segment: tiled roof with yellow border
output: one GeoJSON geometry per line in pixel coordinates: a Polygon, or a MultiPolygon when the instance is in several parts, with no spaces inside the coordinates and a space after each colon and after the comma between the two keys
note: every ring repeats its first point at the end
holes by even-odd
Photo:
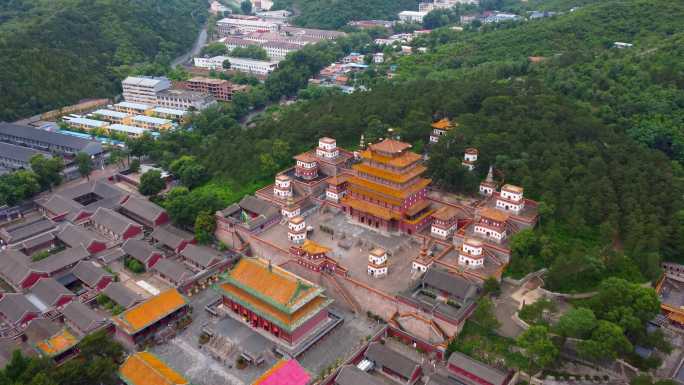
{"type": "Polygon", "coordinates": [[[348,196],[342,197],[342,204],[346,205],[350,207],[355,210],[370,214],[374,216],[388,221],[393,219],[400,220],[400,214],[393,211],[388,208],[379,206],[377,205],[348,196]]]}
{"type": "Polygon", "coordinates": [[[359,177],[354,176],[349,179],[350,186],[347,188],[352,191],[358,188],[361,188],[367,191],[382,194],[391,200],[386,202],[397,205],[401,205],[404,199],[428,186],[431,182],[431,179],[419,178],[409,186],[403,189],[397,189],[359,177]]]}
{"type": "Polygon", "coordinates": [[[113,322],[120,328],[129,334],[134,334],[142,330],[185,306],[188,304],[188,300],[175,289],[169,289],[141,303],[113,318],[113,322]]]}
{"type": "Polygon", "coordinates": [[[401,168],[406,167],[421,160],[422,158],[420,155],[410,151],[403,152],[401,155],[393,157],[384,156],[373,152],[369,150],[365,150],[360,153],[362,158],[372,162],[375,162],[394,167],[401,168]]]}
{"type": "Polygon", "coordinates": [[[423,174],[428,169],[420,164],[407,171],[402,173],[398,173],[378,168],[365,163],[352,165],[352,168],[360,173],[366,174],[392,182],[401,184],[409,181],[423,174]]]}
{"type": "Polygon", "coordinates": [[[119,368],[119,377],[128,385],[185,385],[190,383],[180,374],[168,366],[156,356],[153,354],[145,351],[132,354],[126,360],[119,368]]]}
{"type": "Polygon", "coordinates": [[[331,251],[331,249],[327,247],[321,245],[311,240],[307,239],[302,246],[302,249],[309,254],[313,255],[320,254],[325,254],[331,251]]]}
{"type": "Polygon", "coordinates": [[[277,266],[272,266],[268,261],[258,258],[242,258],[229,273],[224,284],[236,287],[253,297],[285,314],[293,314],[300,308],[323,293],[323,289],[319,286],[277,266]]]}
{"type": "Polygon", "coordinates": [[[368,145],[372,151],[378,151],[386,153],[395,154],[400,153],[412,147],[412,145],[408,143],[399,141],[392,139],[386,139],[378,143],[368,145]]]}
{"type": "Polygon", "coordinates": [[[63,329],[62,331],[47,339],[41,341],[36,344],[36,348],[43,354],[52,357],[60,354],[77,345],[79,339],[66,329],[63,329]]]}

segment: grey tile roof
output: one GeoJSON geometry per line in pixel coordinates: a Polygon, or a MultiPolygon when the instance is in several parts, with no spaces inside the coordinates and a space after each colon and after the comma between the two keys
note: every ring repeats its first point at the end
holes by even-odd
{"type": "Polygon", "coordinates": [[[72,248],[68,248],[39,261],[31,263],[29,266],[32,270],[39,272],[51,273],[56,272],[89,257],[89,252],[81,246],[72,248]]]}
{"type": "Polygon", "coordinates": [[[430,268],[423,276],[421,280],[423,284],[435,288],[463,301],[474,298],[477,293],[478,289],[477,285],[464,279],[464,278],[457,276],[436,268],[430,268]]]}
{"type": "Polygon", "coordinates": [[[99,207],[91,217],[91,221],[95,224],[103,227],[111,231],[115,234],[122,235],[132,226],[140,226],[139,224],[108,208],[99,207]]]}
{"type": "Polygon", "coordinates": [[[81,212],[86,211],[84,207],[78,203],[69,198],[57,194],[45,199],[37,200],[36,203],[40,206],[57,215],[61,215],[67,213],[66,219],[71,221],[75,219],[81,212]]]}
{"type": "Polygon", "coordinates": [[[135,292],[128,288],[123,284],[119,282],[113,282],[106,287],[102,292],[104,294],[117,304],[127,309],[142,301],[144,299],[135,292]]]}
{"type": "Polygon", "coordinates": [[[23,279],[25,279],[31,273],[31,269],[28,267],[29,263],[29,258],[18,251],[10,249],[5,250],[0,252],[0,275],[8,281],[13,286],[18,287],[23,279]]]}
{"type": "Polygon", "coordinates": [[[221,254],[217,251],[211,248],[204,246],[200,246],[189,244],[180,253],[182,256],[204,268],[208,267],[221,260],[222,258],[221,254]]]}
{"type": "Polygon", "coordinates": [[[31,321],[25,331],[29,344],[35,344],[40,341],[47,339],[55,335],[64,328],[59,322],[42,318],[38,318],[31,321]]]}
{"type": "Polygon", "coordinates": [[[115,261],[120,259],[126,255],[126,254],[121,247],[116,247],[111,249],[110,249],[97,254],[96,256],[97,260],[107,265],[115,261]]]}
{"type": "Polygon", "coordinates": [[[382,381],[363,371],[352,365],[346,365],[341,369],[336,378],[334,384],[339,385],[385,385],[385,382],[382,381]]]}
{"type": "Polygon", "coordinates": [[[432,374],[428,379],[426,383],[426,385],[461,385],[461,383],[457,381],[437,374],[432,374]]]}
{"type": "Polygon", "coordinates": [[[412,375],[419,366],[417,363],[401,354],[378,342],[372,342],[366,352],[365,357],[373,362],[378,366],[385,367],[406,378],[411,378],[412,375]]]}
{"type": "Polygon", "coordinates": [[[13,324],[18,322],[27,314],[32,313],[39,314],[40,310],[27,299],[23,294],[11,293],[6,293],[0,300],[0,312],[7,321],[13,324]]]}
{"type": "Polygon", "coordinates": [[[73,301],[65,306],[62,312],[65,318],[71,322],[80,331],[85,334],[87,334],[99,328],[108,323],[108,319],[102,316],[86,305],[77,301],[73,301]]]}
{"type": "Polygon", "coordinates": [[[131,257],[141,262],[146,264],[151,257],[156,254],[161,254],[161,252],[153,247],[147,242],[143,240],[135,239],[128,239],[123,243],[122,248],[125,253],[131,257]]]}
{"type": "Polygon", "coordinates": [[[112,278],[112,275],[100,267],[96,265],[91,261],[79,261],[76,265],[72,270],[72,274],[77,278],[88,286],[92,287],[96,286],[101,279],[108,276],[112,278]]]}
{"type": "MultiPolygon", "coordinates": [[[[467,372],[471,373],[492,384],[497,385],[504,384],[510,374],[475,360],[459,352],[453,352],[448,360],[448,364],[459,368],[467,372]]],[[[475,382],[464,376],[459,375],[451,371],[449,375],[454,377],[467,384],[476,384],[475,382]]]]}
{"type": "Polygon", "coordinates": [[[63,225],[61,231],[57,233],[57,238],[70,247],[75,247],[82,246],[88,248],[95,242],[100,242],[106,244],[107,240],[95,232],[84,228],[80,226],[76,226],[68,223],[63,225]]]}
{"type": "Polygon", "coordinates": [[[41,235],[31,238],[24,241],[20,244],[21,249],[30,249],[37,246],[47,243],[56,239],[56,238],[53,232],[48,232],[41,235]]]}
{"type": "Polygon", "coordinates": [[[42,278],[30,289],[29,294],[34,296],[41,302],[47,306],[55,306],[58,300],[63,296],[75,296],[75,294],[70,291],[56,280],[52,278],[42,278]]]}
{"type": "Polygon", "coordinates": [[[157,218],[165,212],[163,208],[147,200],[136,197],[131,196],[121,204],[121,208],[141,218],[150,222],[154,222],[157,218]]]}
{"type": "Polygon", "coordinates": [[[160,259],[154,266],[152,269],[162,275],[176,284],[182,283],[186,280],[194,275],[194,274],[181,263],[174,260],[166,259],[160,259]]]}
{"type": "Polygon", "coordinates": [[[42,155],[46,158],[50,158],[52,157],[50,153],[33,149],[27,147],[1,142],[0,143],[0,157],[8,158],[18,162],[28,164],[31,158],[36,155],[42,155]]]}
{"type": "Polygon", "coordinates": [[[165,246],[175,250],[181,245],[183,241],[189,242],[194,239],[194,235],[179,229],[174,226],[170,225],[165,225],[157,228],[152,232],[151,237],[165,246]]]}
{"type": "Polygon", "coordinates": [[[57,146],[69,148],[73,152],[84,152],[90,155],[96,155],[103,152],[102,146],[99,142],[62,134],[9,123],[0,122],[0,137],[12,137],[21,139],[8,139],[13,142],[24,139],[41,143],[46,146],[57,146]]]}
{"type": "Polygon", "coordinates": [[[280,214],[279,210],[277,206],[269,202],[250,195],[246,195],[239,203],[239,206],[243,209],[257,214],[262,215],[269,217],[273,214],[280,214]]]}
{"type": "Polygon", "coordinates": [[[54,229],[56,226],[54,222],[48,219],[42,218],[38,218],[40,219],[20,223],[16,225],[0,229],[0,236],[7,244],[14,244],[45,233],[54,229]]]}

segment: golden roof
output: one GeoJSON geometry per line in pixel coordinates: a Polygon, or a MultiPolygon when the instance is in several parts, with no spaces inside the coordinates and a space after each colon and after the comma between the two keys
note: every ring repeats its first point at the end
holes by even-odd
{"type": "Polygon", "coordinates": [[[523,188],[519,186],[508,184],[505,185],[501,187],[503,188],[500,189],[510,191],[516,193],[523,193],[523,188]]]}
{"type": "Polygon", "coordinates": [[[269,265],[267,261],[262,259],[242,258],[229,274],[230,283],[252,291],[255,294],[269,299],[276,303],[289,308],[306,299],[312,294],[322,291],[318,286],[295,275],[277,266],[269,265]]]}
{"type": "MultiPolygon", "coordinates": [[[[220,285],[222,290],[228,297],[241,303],[248,304],[252,311],[253,311],[285,328],[289,328],[296,324],[301,320],[310,316],[312,312],[316,311],[330,302],[325,296],[319,295],[309,301],[291,314],[288,314],[259,298],[227,282],[220,285]]],[[[276,289],[279,287],[271,283],[264,282],[263,286],[272,287],[276,289]]]]}
{"type": "Polygon", "coordinates": [[[431,125],[433,128],[442,130],[447,131],[452,129],[455,126],[448,118],[444,118],[436,122],[433,122],[431,125]]]}
{"type": "Polygon", "coordinates": [[[425,166],[419,165],[404,173],[397,173],[375,167],[365,163],[352,165],[352,168],[362,173],[368,174],[382,179],[401,184],[405,183],[423,174],[427,169],[425,166]]]}
{"type": "Polygon", "coordinates": [[[114,322],[128,333],[133,334],[141,330],[176,311],[187,304],[187,299],[175,289],[169,289],[143,302],[113,318],[114,322]]]}
{"type": "Polygon", "coordinates": [[[440,208],[433,214],[433,218],[443,221],[448,221],[452,219],[458,215],[458,211],[459,210],[454,207],[450,206],[444,206],[440,208]]]}
{"type": "Polygon", "coordinates": [[[362,158],[372,161],[384,164],[395,167],[402,168],[412,164],[422,159],[420,155],[410,151],[407,151],[398,156],[392,157],[384,156],[373,152],[369,150],[365,150],[361,152],[362,158]]]}
{"type": "Polygon", "coordinates": [[[309,254],[315,255],[316,254],[325,254],[331,251],[332,250],[315,242],[307,239],[302,246],[302,249],[309,254]]]}
{"type": "Polygon", "coordinates": [[[67,330],[63,329],[62,331],[51,337],[36,344],[36,346],[40,351],[46,355],[51,357],[59,354],[73,347],[78,343],[78,339],[67,330]]]}
{"type": "Polygon", "coordinates": [[[496,221],[500,222],[504,222],[508,219],[509,215],[507,213],[497,209],[494,209],[486,207],[481,209],[479,213],[480,213],[481,217],[484,217],[496,221]]]}
{"type": "Polygon", "coordinates": [[[400,215],[396,213],[387,208],[379,206],[360,200],[353,198],[349,196],[342,197],[342,203],[351,207],[355,210],[370,214],[374,216],[385,220],[400,219],[400,215]]]}
{"type": "Polygon", "coordinates": [[[386,139],[381,142],[374,144],[370,144],[369,146],[372,151],[377,151],[386,153],[395,154],[400,153],[412,147],[411,144],[391,139],[386,139]]]}
{"type": "Polygon", "coordinates": [[[408,216],[412,216],[420,212],[426,208],[430,206],[430,201],[426,199],[424,200],[419,202],[411,206],[405,213],[408,216]]]}
{"type": "Polygon", "coordinates": [[[375,249],[371,250],[370,254],[375,256],[380,257],[384,256],[386,253],[386,251],[384,249],[380,248],[373,248],[375,249]]]}
{"type": "Polygon", "coordinates": [[[129,385],[184,385],[190,383],[183,376],[168,366],[157,357],[151,353],[145,351],[132,354],[126,360],[119,368],[119,376],[129,385]]]}
{"type": "Polygon", "coordinates": [[[426,187],[430,184],[431,180],[423,178],[417,179],[413,184],[402,189],[397,189],[359,177],[349,177],[349,183],[351,184],[350,189],[354,187],[361,187],[372,192],[376,192],[384,195],[391,199],[391,198],[395,198],[394,202],[401,200],[397,205],[403,204],[403,199],[420,190],[426,187]]]}

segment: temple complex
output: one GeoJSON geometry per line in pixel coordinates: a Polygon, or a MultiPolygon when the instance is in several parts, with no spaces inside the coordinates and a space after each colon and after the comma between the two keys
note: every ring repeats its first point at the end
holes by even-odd
{"type": "Polygon", "coordinates": [[[389,232],[404,232],[410,234],[418,232],[430,223],[430,215],[434,212],[427,197],[427,187],[432,180],[422,177],[427,168],[421,164],[421,156],[410,151],[410,144],[391,139],[387,139],[378,143],[369,145],[369,148],[361,153],[362,162],[351,167],[357,173],[347,178],[348,185],[347,194],[340,200],[348,216],[367,226],[389,232]]]}
{"type": "Polygon", "coordinates": [[[218,285],[218,290],[222,295],[224,305],[229,315],[245,323],[252,329],[280,344],[290,354],[295,356],[303,351],[303,344],[313,344],[330,330],[339,319],[332,316],[328,309],[333,300],[325,296],[322,288],[262,259],[242,258],[228,275],[225,281],[218,285]]]}

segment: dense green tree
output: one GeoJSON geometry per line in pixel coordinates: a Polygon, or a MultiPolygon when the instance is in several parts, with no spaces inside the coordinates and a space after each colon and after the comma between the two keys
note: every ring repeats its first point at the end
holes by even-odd
{"type": "Polygon", "coordinates": [[[61,171],[65,168],[61,158],[57,157],[47,158],[39,154],[33,156],[30,160],[31,169],[38,177],[38,181],[42,190],[52,189],[52,187],[58,185],[62,180],[61,171]]]}
{"type": "Polygon", "coordinates": [[[269,58],[266,50],[259,46],[254,45],[250,45],[245,47],[236,47],[230,51],[230,56],[234,57],[238,57],[249,58],[259,60],[268,60],[269,58]]]}
{"type": "Polygon", "coordinates": [[[496,317],[492,300],[487,297],[483,297],[478,300],[476,309],[473,313],[471,320],[480,326],[484,330],[492,332],[499,328],[500,324],[496,317]]]}
{"type": "Polygon", "coordinates": [[[120,93],[120,80],[146,62],[154,62],[160,67],[167,67],[172,58],[190,47],[207,15],[206,2],[201,0],[170,0],[161,2],[149,0],[59,0],[49,1],[27,0],[14,0],[10,2],[0,2],[0,51],[13,53],[0,55],[0,68],[15,69],[0,72],[0,121],[11,121],[78,102],[84,98],[111,97],[120,93]],[[35,61],[36,57],[50,58],[50,65],[43,65],[44,61],[35,61]]]}
{"type": "Polygon", "coordinates": [[[167,197],[163,204],[173,221],[178,224],[191,228],[195,223],[197,218],[200,213],[213,213],[225,207],[226,202],[214,193],[197,190],[190,191],[184,187],[174,187],[167,195],[167,197]]]}
{"type": "Polygon", "coordinates": [[[559,349],[554,344],[549,335],[547,326],[536,325],[531,327],[518,336],[516,343],[523,351],[523,355],[529,360],[527,369],[533,372],[540,369],[547,368],[557,360],[559,353],[559,349]]]}
{"type": "Polygon", "coordinates": [[[140,178],[139,190],[141,194],[148,196],[159,194],[165,187],[165,182],[161,176],[161,172],[157,170],[150,170],[143,174],[140,178]]]}
{"type": "Polygon", "coordinates": [[[645,324],[659,313],[659,301],[655,292],[652,288],[629,282],[623,279],[615,278],[608,278],[601,283],[597,295],[591,298],[588,303],[590,307],[599,319],[610,321],[620,326],[627,333],[633,337],[644,332],[645,324]]]}
{"type": "Polygon", "coordinates": [[[587,338],[596,327],[598,322],[594,314],[590,309],[581,307],[570,309],[567,313],[563,314],[554,329],[561,335],[565,337],[580,338],[587,338]]]}
{"type": "Polygon", "coordinates": [[[201,54],[211,57],[219,56],[228,54],[228,50],[225,44],[220,42],[215,42],[208,44],[202,48],[201,54]]]}
{"type": "Polygon", "coordinates": [[[496,278],[492,277],[488,277],[484,282],[483,287],[483,293],[486,295],[498,296],[501,292],[501,286],[499,282],[496,278]]]}
{"type": "Polygon", "coordinates": [[[13,205],[31,197],[41,191],[41,186],[39,182],[39,178],[34,172],[25,170],[20,170],[4,175],[0,176],[0,204],[13,205]]]}
{"type": "Polygon", "coordinates": [[[607,321],[600,320],[592,333],[590,339],[581,341],[578,345],[578,352],[581,358],[595,361],[599,361],[617,357],[625,353],[631,352],[633,348],[630,342],[626,337],[622,328],[617,324],[607,321]]]}
{"type": "Polygon", "coordinates": [[[87,178],[88,180],[94,168],[93,162],[91,158],[87,153],[79,152],[76,156],[75,160],[78,167],[79,174],[83,177],[87,178]]]}
{"type": "Polygon", "coordinates": [[[195,157],[191,156],[182,156],[170,164],[169,169],[180,181],[185,186],[191,189],[200,185],[207,181],[208,175],[204,166],[199,163],[195,157]]]}
{"type": "Polygon", "coordinates": [[[213,235],[216,228],[216,220],[215,216],[211,213],[207,212],[201,212],[196,218],[194,226],[195,237],[200,244],[206,244],[210,243],[213,238],[213,235]]]}

